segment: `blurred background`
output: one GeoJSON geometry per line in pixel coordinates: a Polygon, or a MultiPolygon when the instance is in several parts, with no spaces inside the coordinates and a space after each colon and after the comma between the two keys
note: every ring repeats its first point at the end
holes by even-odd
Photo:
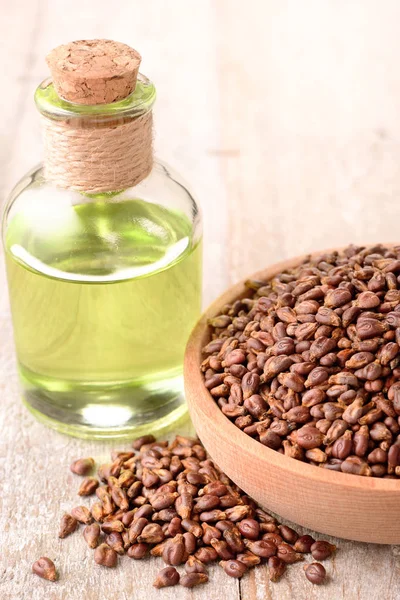
{"type": "Polygon", "coordinates": [[[205,304],[225,289],[230,283],[277,260],[316,249],[352,242],[398,241],[400,174],[400,108],[399,41],[400,3],[396,0],[181,0],[48,0],[0,0],[1,97],[0,192],[2,201],[13,184],[30,167],[41,160],[40,125],[32,97],[37,84],[49,74],[44,57],[55,46],[76,39],[104,37],[122,41],[136,48],[143,56],[141,71],[154,81],[159,92],[155,110],[157,153],[182,173],[192,185],[203,208],[205,223],[205,304]]]}

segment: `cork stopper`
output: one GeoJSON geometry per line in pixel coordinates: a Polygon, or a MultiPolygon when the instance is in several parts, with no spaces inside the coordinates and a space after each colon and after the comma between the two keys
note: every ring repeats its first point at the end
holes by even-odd
{"type": "Polygon", "coordinates": [[[50,52],[46,59],[51,72],[54,86],[58,95],[69,102],[88,105],[106,104],[121,100],[133,92],[135,88],[141,59],[140,54],[126,44],[104,39],[82,40],[59,46],[50,52]]]}

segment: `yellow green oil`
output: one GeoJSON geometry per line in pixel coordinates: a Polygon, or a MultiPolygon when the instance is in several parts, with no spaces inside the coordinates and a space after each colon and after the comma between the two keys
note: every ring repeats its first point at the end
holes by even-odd
{"type": "Polygon", "coordinates": [[[182,380],[182,361],[187,338],[200,313],[201,291],[201,244],[193,238],[193,225],[185,214],[140,200],[115,201],[111,195],[83,199],[81,204],[66,204],[52,213],[48,203],[41,212],[40,203],[28,204],[10,218],[5,236],[6,259],[16,347],[25,400],[30,409],[45,421],[68,433],[99,437],[122,435],[166,424],[183,413],[182,380]]]}

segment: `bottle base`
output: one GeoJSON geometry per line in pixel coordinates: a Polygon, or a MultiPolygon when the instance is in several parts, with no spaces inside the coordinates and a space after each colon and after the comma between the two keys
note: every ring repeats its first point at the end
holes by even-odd
{"type": "Polygon", "coordinates": [[[24,404],[37,419],[46,425],[62,433],[81,438],[92,439],[117,439],[137,437],[146,434],[160,435],[187,415],[187,407],[184,397],[182,375],[150,385],[139,386],[105,386],[87,389],[69,387],[62,390],[50,386],[32,386],[32,381],[28,382],[26,370],[21,373],[24,404]]]}

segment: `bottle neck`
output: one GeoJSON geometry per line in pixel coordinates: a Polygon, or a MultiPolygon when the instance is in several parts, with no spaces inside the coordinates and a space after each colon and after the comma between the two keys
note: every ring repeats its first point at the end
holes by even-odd
{"type": "Polygon", "coordinates": [[[51,82],[44,82],[37,90],[35,100],[42,117],[44,141],[44,168],[46,178],[61,187],[92,194],[117,191],[136,185],[148,176],[153,166],[153,151],[152,107],[155,97],[154,85],[141,75],[135,92],[121,101],[106,105],[89,106],[73,104],[62,99],[57,95],[51,82]]]}

